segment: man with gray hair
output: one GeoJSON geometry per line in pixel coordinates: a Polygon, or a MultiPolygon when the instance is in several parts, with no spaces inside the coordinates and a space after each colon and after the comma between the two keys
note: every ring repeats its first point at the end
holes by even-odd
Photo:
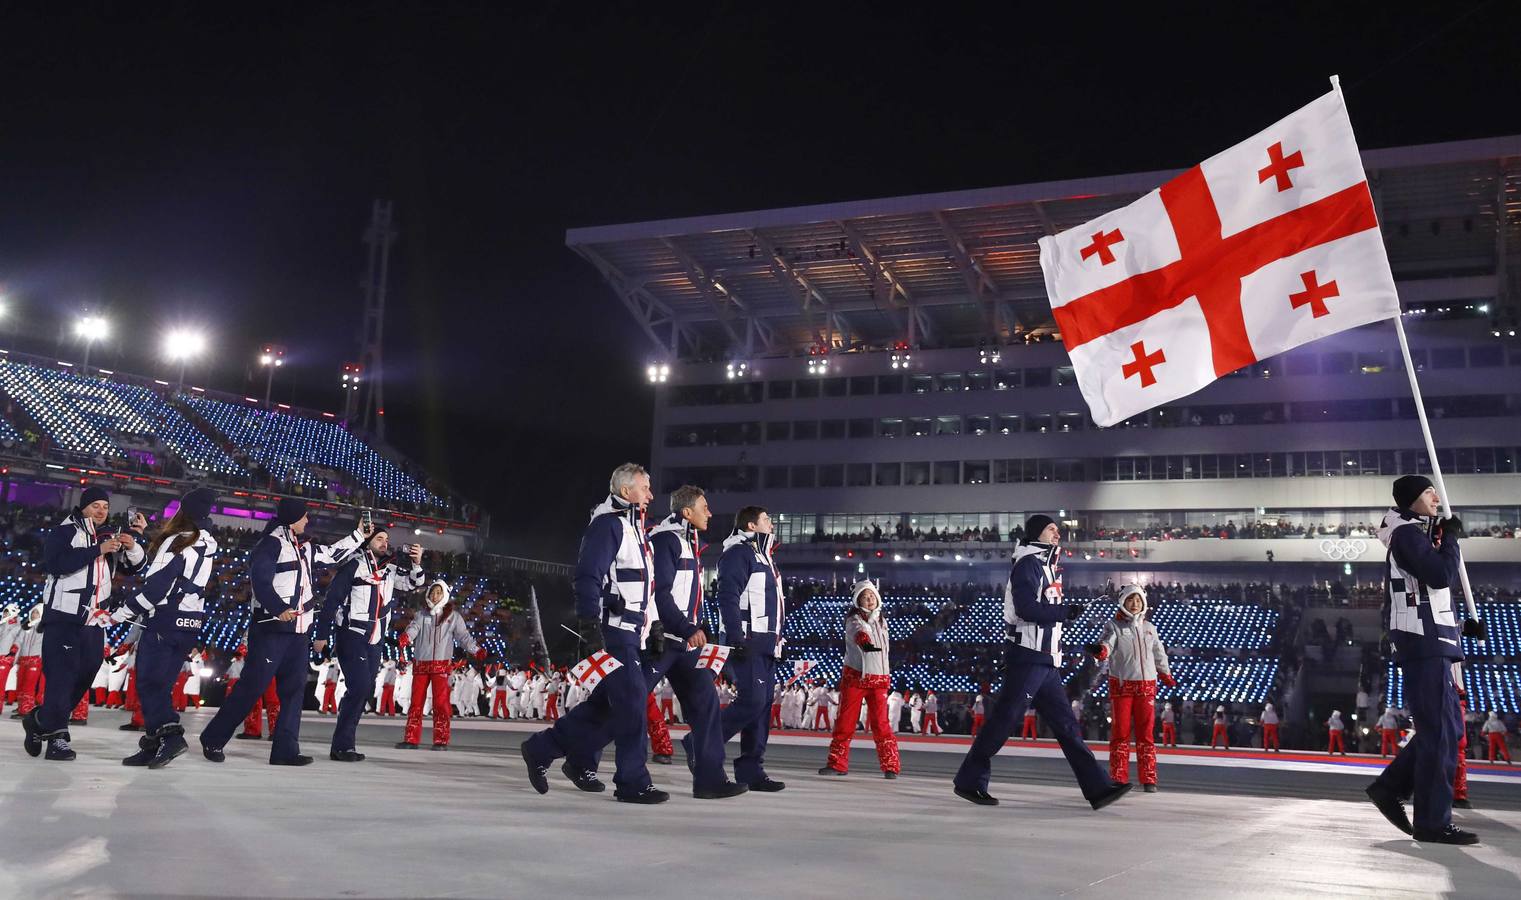
{"type": "Polygon", "coordinates": [[[568,758],[562,770],[581,791],[597,792],[606,789],[595,773],[596,759],[609,734],[616,746],[615,799],[624,802],[650,804],[665,802],[670,795],[653,787],[645,761],[647,692],[640,652],[655,618],[653,598],[653,567],[645,525],[645,508],[653,497],[648,473],[635,463],[625,463],[612,472],[609,497],[594,509],[580,548],[574,583],[578,631],[593,651],[600,643],[620,666],[604,676],[587,699],[551,727],[529,738],[520,748],[532,786],[541,794],[548,792],[547,769],[557,758],[568,758]]]}

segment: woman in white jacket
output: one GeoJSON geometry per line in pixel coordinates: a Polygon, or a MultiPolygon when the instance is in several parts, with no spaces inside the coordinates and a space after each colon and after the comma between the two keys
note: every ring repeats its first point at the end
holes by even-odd
{"type": "Polygon", "coordinates": [[[896,736],[888,720],[887,695],[891,687],[888,653],[889,635],[881,614],[881,601],[875,583],[863,581],[854,585],[852,606],[845,619],[845,657],[840,689],[840,706],[834,721],[834,728],[826,766],[819,770],[819,774],[837,776],[847,775],[851,739],[856,728],[858,711],[863,701],[867,707],[881,770],[886,778],[896,778],[901,767],[896,736]]]}
{"type": "Polygon", "coordinates": [[[1143,589],[1135,585],[1128,585],[1120,590],[1117,613],[1105,625],[1099,641],[1086,648],[1096,659],[1109,661],[1109,684],[1112,722],[1109,757],[1111,778],[1117,783],[1128,784],[1131,732],[1135,735],[1140,781],[1145,792],[1156,792],[1157,772],[1154,740],[1156,687],[1158,680],[1169,686],[1174,686],[1166,653],[1155,627],[1146,619],[1147,599],[1143,589]]]}

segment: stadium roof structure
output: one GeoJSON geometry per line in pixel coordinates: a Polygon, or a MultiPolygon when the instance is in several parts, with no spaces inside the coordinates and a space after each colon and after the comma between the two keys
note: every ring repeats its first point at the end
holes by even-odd
{"type": "MultiPolygon", "coordinates": [[[[596,267],[660,352],[679,359],[789,355],[827,348],[968,346],[1052,331],[1053,323],[1039,263],[1037,241],[1129,203],[1179,174],[1175,170],[571,229],[566,244],[596,267]]],[[[1496,277],[1496,295],[1512,296],[1521,248],[1521,135],[1364,151],[1363,156],[1396,277],[1401,280],[1479,276],[1496,277]]]]}

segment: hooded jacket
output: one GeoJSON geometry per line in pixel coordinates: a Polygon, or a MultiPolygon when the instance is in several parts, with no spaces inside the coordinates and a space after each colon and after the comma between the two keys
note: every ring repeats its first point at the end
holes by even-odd
{"type": "Polygon", "coordinates": [[[1166,652],[1155,627],[1146,618],[1147,609],[1145,594],[1136,590],[1124,590],[1121,594],[1116,615],[1105,624],[1098,642],[1101,647],[1099,658],[1108,660],[1110,677],[1124,681],[1156,681],[1161,675],[1163,682],[1172,680],[1166,652]],[[1144,604],[1141,613],[1133,617],[1125,608],[1125,601],[1131,596],[1139,596],[1144,604]]]}
{"type": "Polygon", "coordinates": [[[1406,510],[1390,509],[1377,532],[1380,542],[1387,548],[1384,620],[1393,645],[1396,663],[1408,659],[1431,658],[1464,659],[1460,644],[1460,625],[1456,617],[1451,585],[1458,581],[1457,571],[1461,560],[1457,537],[1444,534],[1440,547],[1434,546],[1426,520],[1406,510]]]}
{"type": "Polygon", "coordinates": [[[1508,732],[1506,724],[1494,712],[1490,712],[1482,727],[1482,733],[1489,734],[1504,734],[1508,732]]]}
{"type": "Polygon", "coordinates": [[[749,649],[770,657],[780,657],[784,641],[782,636],[785,611],[781,580],[771,554],[771,535],[754,532],[738,532],[726,539],[718,567],[717,601],[720,609],[725,644],[749,649]]]}
{"type": "MultiPolygon", "coordinates": [[[[22,630],[18,607],[9,604],[0,620],[0,658],[11,656],[16,650],[19,644],[22,630]]],[[[4,685],[0,685],[1,690],[4,685]]]]}
{"type": "MultiPolygon", "coordinates": [[[[446,618],[441,618],[431,608],[424,608],[414,616],[405,633],[406,642],[414,647],[414,662],[449,661],[453,659],[456,644],[463,646],[470,655],[480,655],[480,646],[468,630],[458,610],[450,609],[446,618]]],[[[443,588],[443,601],[437,608],[441,613],[450,600],[450,590],[447,584],[441,580],[435,580],[429,584],[424,596],[431,594],[434,584],[443,588]]]]}
{"type": "Polygon", "coordinates": [[[683,644],[700,629],[703,593],[700,538],[690,523],[674,513],[649,532],[653,565],[655,606],[667,641],[683,644]]]}
{"type": "Polygon", "coordinates": [[[888,628],[882,615],[882,601],[876,585],[869,581],[861,581],[854,585],[852,593],[853,606],[847,613],[845,621],[845,644],[844,665],[866,676],[888,676],[890,672],[888,628]],[[860,608],[860,597],[866,590],[871,590],[878,595],[878,606],[868,613],[860,608]],[[862,648],[868,643],[877,648],[877,652],[867,652],[862,648]]]}
{"type": "Polygon", "coordinates": [[[18,659],[28,657],[41,657],[43,638],[41,627],[44,612],[41,604],[36,604],[29,611],[19,636],[19,649],[17,655],[18,659]]]}
{"type": "Polygon", "coordinates": [[[1013,645],[1008,650],[1011,661],[1057,667],[1061,666],[1061,641],[1062,625],[1067,618],[1055,565],[1057,546],[1031,542],[1018,546],[1013,554],[1010,577],[1006,585],[1004,607],[1007,640],[1013,645]]]}
{"type": "Polygon", "coordinates": [[[1264,710],[1260,719],[1261,723],[1265,725],[1279,725],[1280,721],[1273,704],[1270,703],[1265,705],[1264,710]]]}
{"type": "Polygon", "coordinates": [[[132,547],[102,556],[99,545],[106,539],[97,530],[93,521],[76,511],[47,533],[43,541],[42,564],[47,576],[43,591],[44,610],[43,624],[59,623],[82,624],[110,597],[113,579],[118,570],[129,575],[140,570],[146,557],[141,541],[142,534],[134,530],[132,534],[136,540],[132,547]]]}
{"type": "Polygon", "coordinates": [[[600,617],[605,632],[627,632],[629,638],[642,645],[653,623],[653,567],[645,530],[643,511],[619,497],[611,495],[594,509],[579,550],[574,583],[577,616],[584,619],[600,617]]]}

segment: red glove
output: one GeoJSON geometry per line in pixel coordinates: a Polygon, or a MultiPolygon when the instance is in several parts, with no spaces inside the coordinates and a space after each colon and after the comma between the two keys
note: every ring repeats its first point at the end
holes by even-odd
{"type": "Polygon", "coordinates": [[[409,646],[410,642],[409,634],[403,632],[398,639],[398,647],[403,648],[409,646]]]}
{"type": "Polygon", "coordinates": [[[484,662],[487,657],[487,652],[485,648],[481,647],[475,652],[474,658],[479,662],[484,662]]]}
{"type": "Polygon", "coordinates": [[[870,642],[868,634],[865,631],[857,633],[855,641],[858,645],[865,645],[870,642]]]}
{"type": "Polygon", "coordinates": [[[1160,672],[1158,678],[1165,686],[1172,687],[1176,685],[1175,679],[1168,672],[1160,672]]]}

